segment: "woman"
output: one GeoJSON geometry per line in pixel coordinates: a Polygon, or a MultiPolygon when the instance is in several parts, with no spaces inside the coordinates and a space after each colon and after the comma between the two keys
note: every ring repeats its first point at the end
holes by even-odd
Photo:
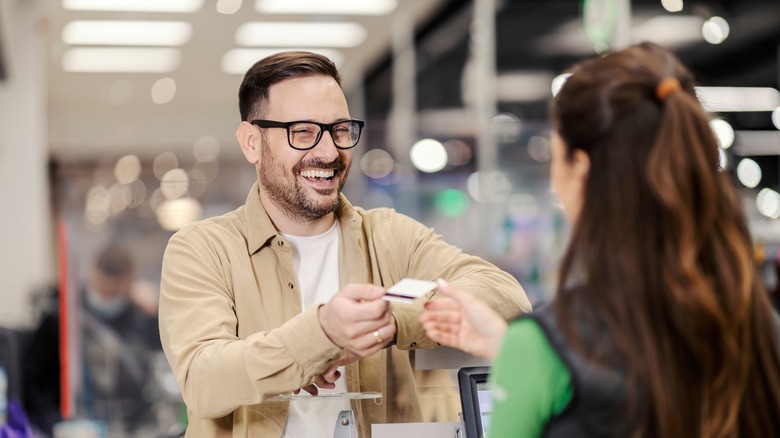
{"type": "Polygon", "coordinates": [[[494,407],[490,438],[525,436],[566,436],[743,437],[780,436],[780,359],[776,316],[754,270],[749,232],[728,174],[719,171],[718,147],[705,114],[694,93],[692,76],[671,53],[653,44],[645,43],[580,63],[550,105],[553,125],[551,180],[574,232],[561,265],[557,294],[551,304],[507,325],[468,293],[440,284],[439,292],[448,298],[427,303],[421,320],[431,339],[495,360],[493,365],[494,407]]]}

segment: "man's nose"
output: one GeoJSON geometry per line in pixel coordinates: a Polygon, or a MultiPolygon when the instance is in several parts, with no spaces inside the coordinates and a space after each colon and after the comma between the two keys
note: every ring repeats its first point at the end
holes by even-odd
{"type": "Polygon", "coordinates": [[[318,143],[311,151],[313,155],[329,162],[334,160],[338,155],[339,153],[332,136],[331,132],[327,130],[323,131],[321,139],[318,143]]]}

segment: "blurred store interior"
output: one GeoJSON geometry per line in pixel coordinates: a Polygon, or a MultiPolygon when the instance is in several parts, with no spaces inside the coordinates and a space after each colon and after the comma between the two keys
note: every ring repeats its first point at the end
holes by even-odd
{"type": "Polygon", "coordinates": [[[94,251],[109,242],[120,241],[132,248],[140,278],[154,291],[158,283],[162,253],[171,234],[190,221],[227,212],[242,204],[256,175],[236,145],[238,86],[247,67],[270,52],[286,49],[311,49],[331,57],[340,66],[352,116],[367,122],[345,191],[354,205],[392,207],[435,228],[449,242],[490,260],[516,276],[535,303],[550,297],[558,258],[567,240],[567,227],[548,183],[550,152],[547,104],[570,64],[610,48],[648,39],[670,48],[695,72],[701,87],[697,90],[721,142],[722,167],[737,184],[756,244],[756,255],[769,291],[776,290],[780,237],[780,4],[777,0],[328,0],[0,0],[0,206],[0,264],[4,283],[0,296],[0,326],[22,331],[34,328],[48,305],[43,297],[66,276],[73,285],[82,282],[94,251]]]}

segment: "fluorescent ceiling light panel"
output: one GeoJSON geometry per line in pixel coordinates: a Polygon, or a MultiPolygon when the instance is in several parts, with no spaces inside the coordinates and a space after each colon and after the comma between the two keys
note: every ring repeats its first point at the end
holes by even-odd
{"type": "Polygon", "coordinates": [[[205,0],[62,0],[62,8],[68,10],[118,11],[159,12],[184,13],[191,13],[200,10],[205,0]]]}
{"type": "Polygon", "coordinates": [[[344,57],[339,51],[331,49],[302,49],[280,48],[254,49],[237,48],[230,50],[223,55],[221,62],[221,68],[223,72],[230,74],[245,74],[248,69],[258,61],[268,56],[282,51],[293,50],[306,50],[320,54],[327,57],[338,67],[342,65],[344,57]]]}
{"type": "Polygon", "coordinates": [[[90,21],[73,21],[65,25],[62,32],[62,39],[64,43],[71,45],[118,45],[141,46],[180,46],[189,41],[192,35],[192,24],[180,21],[146,21],[124,20],[120,21],[102,20],[92,20],[90,21]]]}
{"type": "Polygon", "coordinates": [[[62,68],[68,72],[120,73],[162,73],[172,71],[178,67],[181,61],[181,51],[173,48],[139,48],[119,47],[117,48],[73,48],[66,51],[62,58],[62,68]]]}
{"type": "Polygon", "coordinates": [[[237,29],[235,37],[236,43],[241,46],[258,47],[354,47],[359,45],[367,38],[367,30],[359,24],[350,22],[250,22],[242,25],[237,29]]]}
{"type": "Polygon", "coordinates": [[[500,74],[497,78],[496,87],[498,101],[509,102],[546,101],[550,96],[550,89],[554,76],[552,72],[540,71],[517,71],[500,74]]]}
{"type": "Polygon", "coordinates": [[[633,42],[650,41],[668,47],[678,47],[690,43],[702,41],[702,26],[705,22],[702,18],[697,16],[675,15],[662,15],[653,17],[635,25],[631,30],[631,38],[633,42]]]}
{"type": "Polygon", "coordinates": [[[705,110],[709,112],[721,112],[772,111],[780,105],[780,91],[774,88],[768,87],[695,87],[696,94],[705,110]]]}
{"type": "Polygon", "coordinates": [[[394,11],[397,6],[397,0],[256,0],[255,5],[256,11],[262,13],[289,14],[330,14],[353,15],[386,15],[394,11]]]}

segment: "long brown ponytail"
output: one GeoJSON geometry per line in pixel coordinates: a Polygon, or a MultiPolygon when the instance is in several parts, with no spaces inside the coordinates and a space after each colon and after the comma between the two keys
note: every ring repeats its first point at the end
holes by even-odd
{"type": "Polygon", "coordinates": [[[780,436],[780,356],[769,299],[756,276],[749,233],[728,174],[718,169],[718,147],[707,118],[694,93],[692,76],[672,54],[656,45],[645,43],[580,64],[555,98],[551,110],[555,127],[570,151],[579,148],[588,154],[591,164],[581,212],[562,264],[556,307],[563,332],[573,345],[594,361],[626,364],[629,400],[643,400],[634,431],[637,436],[698,437],[780,436]],[[575,313],[589,321],[602,323],[615,343],[620,358],[597,357],[586,349],[573,324],[575,313]],[[579,280],[585,284],[575,293],[566,293],[565,286],[579,280]]]}

